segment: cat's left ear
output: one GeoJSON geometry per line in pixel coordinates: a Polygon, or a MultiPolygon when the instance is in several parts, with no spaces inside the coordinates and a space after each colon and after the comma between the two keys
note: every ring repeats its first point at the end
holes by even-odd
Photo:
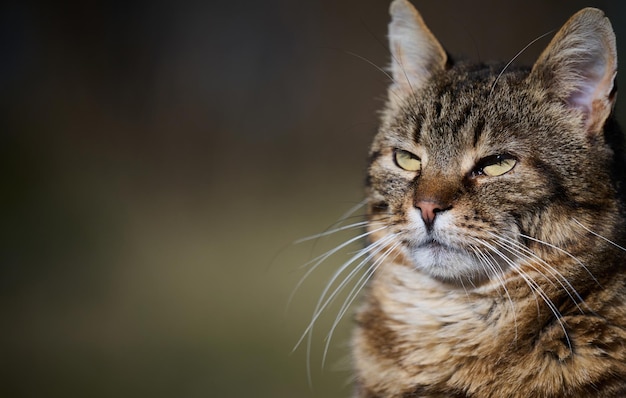
{"type": "Polygon", "coordinates": [[[614,82],[617,71],[617,56],[614,32],[608,19],[602,11],[592,8],[586,8],[573,15],[558,32],[533,67],[531,77],[539,78],[553,94],[565,101],[568,106],[581,112],[588,134],[602,131],[603,126],[614,105],[616,92],[614,82]]]}

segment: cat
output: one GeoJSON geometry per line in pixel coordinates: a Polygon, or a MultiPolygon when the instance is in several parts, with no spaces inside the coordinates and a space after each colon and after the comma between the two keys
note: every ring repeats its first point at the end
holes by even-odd
{"type": "Polygon", "coordinates": [[[456,62],[448,55],[408,0],[394,0],[390,7],[389,43],[392,56],[390,87],[379,130],[371,146],[366,184],[368,249],[372,258],[371,276],[356,314],[352,348],[356,398],[418,397],[626,397],[626,274],[623,140],[613,114],[616,92],[617,57],[613,29],[602,11],[590,7],[577,12],[559,30],[531,68],[456,62]]]}

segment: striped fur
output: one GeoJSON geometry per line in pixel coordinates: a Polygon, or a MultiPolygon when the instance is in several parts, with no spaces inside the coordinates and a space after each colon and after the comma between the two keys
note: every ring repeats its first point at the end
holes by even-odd
{"type": "Polygon", "coordinates": [[[367,186],[370,244],[384,240],[390,250],[377,250],[378,263],[358,311],[352,345],[355,371],[355,397],[626,397],[626,303],[624,230],[622,137],[612,115],[615,98],[614,80],[617,64],[614,33],[602,11],[586,8],[572,17],[560,30],[532,68],[505,68],[504,64],[491,65],[455,63],[447,55],[407,0],[395,0],[391,6],[390,35],[393,81],[379,131],[371,147],[367,186]],[[402,169],[395,158],[399,150],[408,152],[422,163],[419,172],[402,169]],[[488,172],[504,158],[514,160],[514,166],[501,174],[488,172]]]}

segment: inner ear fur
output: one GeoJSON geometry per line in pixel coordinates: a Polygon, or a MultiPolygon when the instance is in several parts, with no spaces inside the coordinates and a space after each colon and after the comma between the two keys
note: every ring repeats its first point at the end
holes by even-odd
{"type": "Polygon", "coordinates": [[[558,32],[539,57],[532,70],[531,77],[539,79],[552,93],[562,100],[572,109],[581,112],[586,132],[593,133],[601,131],[607,118],[611,113],[615,100],[614,82],[617,71],[617,55],[614,32],[608,19],[602,11],[594,8],[585,8],[572,16],[558,32]]]}
{"type": "Polygon", "coordinates": [[[394,81],[391,87],[390,100],[412,94],[426,83],[434,73],[444,69],[447,62],[447,54],[441,45],[424,22],[422,17],[408,0],[394,0],[390,6],[391,21],[389,25],[389,41],[392,57],[391,70],[394,81]]]}

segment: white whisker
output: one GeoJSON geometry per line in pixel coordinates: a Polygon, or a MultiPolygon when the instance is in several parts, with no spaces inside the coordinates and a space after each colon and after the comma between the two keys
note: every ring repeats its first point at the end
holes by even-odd
{"type": "MultiPolygon", "coordinates": [[[[538,256],[528,248],[513,240],[505,238],[492,234],[498,240],[507,244],[500,243],[496,243],[505,250],[519,258],[525,258],[531,261],[534,260],[544,266],[549,273],[557,282],[568,295],[581,313],[584,313],[583,309],[580,307],[579,303],[585,302],[584,301],[577,291],[571,284],[568,279],[555,268],[538,256]]],[[[527,264],[544,277],[553,286],[555,286],[551,279],[531,263],[527,264]]]]}
{"type": "Polygon", "coordinates": [[[489,97],[490,97],[497,84],[497,83],[501,77],[511,64],[525,51],[532,45],[539,40],[552,33],[554,32],[550,31],[536,38],[529,43],[516,54],[504,67],[498,75],[495,80],[493,84],[489,93],[489,97]]]}
{"type": "Polygon", "coordinates": [[[371,244],[358,252],[335,271],[322,293],[314,310],[313,316],[309,324],[296,344],[293,350],[295,350],[313,327],[314,324],[326,307],[330,304],[340,288],[344,286],[350,276],[357,272],[360,266],[364,264],[376,254],[378,250],[391,240],[393,236],[387,236],[371,244]],[[368,253],[370,253],[360,264],[351,271],[346,279],[327,297],[327,295],[334,283],[345,270],[352,265],[353,262],[368,253]]]}
{"type": "MultiPolygon", "coordinates": [[[[491,271],[493,276],[495,276],[499,284],[502,288],[509,303],[513,314],[513,318],[515,331],[515,340],[517,340],[518,334],[517,313],[516,308],[503,278],[501,274],[502,269],[497,262],[493,257],[490,252],[485,253],[481,252],[477,247],[472,246],[472,250],[480,261],[483,266],[487,266],[491,271]]],[[[482,240],[475,238],[474,240],[481,244],[485,245],[482,240]]]]}
{"type": "MultiPolygon", "coordinates": [[[[396,242],[384,252],[382,256],[373,263],[370,266],[355,284],[347,296],[334,321],[327,336],[322,361],[322,368],[324,365],[325,361],[332,336],[340,321],[358,296],[359,293],[371,278],[372,276],[379,267],[396,248],[401,245],[401,242],[396,242]]],[[[395,238],[395,235],[389,236],[395,238]]]]}
{"type": "Polygon", "coordinates": [[[390,82],[395,82],[395,81],[391,75],[382,67],[381,67],[372,61],[366,58],[365,57],[350,51],[345,51],[347,54],[357,58],[365,62],[383,74],[388,78],[390,82]]]}
{"type": "Polygon", "coordinates": [[[368,231],[355,237],[350,239],[334,248],[306,263],[302,267],[307,267],[312,264],[314,264],[300,279],[294,288],[290,295],[288,303],[291,302],[295,294],[300,287],[303,283],[317,267],[334,254],[341,250],[347,246],[363,238],[372,234],[380,231],[388,227],[384,226],[375,229],[371,231],[368,231]]]}
{"type": "Polygon", "coordinates": [[[368,220],[359,222],[343,226],[333,229],[320,233],[299,239],[293,242],[295,244],[300,244],[312,240],[327,236],[342,231],[359,228],[364,226],[368,224],[368,220]]]}
{"type": "Polygon", "coordinates": [[[584,229],[588,232],[599,238],[616,247],[622,250],[622,251],[626,251],[626,248],[625,248],[601,235],[591,230],[576,219],[574,217],[573,220],[575,222],[584,229]]]}
{"type": "MultiPolygon", "coordinates": [[[[484,241],[481,242],[492,252],[496,254],[511,266],[511,269],[519,275],[527,284],[531,289],[539,295],[555,317],[561,327],[570,349],[572,348],[570,339],[562,319],[560,312],[539,284],[528,275],[525,274],[522,270],[518,268],[517,264],[509,258],[496,247],[484,241]]],[[[545,277],[542,273],[535,269],[535,271],[545,277]]]]}
{"type": "Polygon", "coordinates": [[[310,358],[313,330],[315,324],[325,309],[333,302],[337,295],[362,267],[366,263],[384,248],[386,244],[395,237],[391,235],[383,238],[371,244],[365,248],[360,250],[340,267],[335,272],[326,286],[317,302],[312,318],[309,324],[292,350],[296,350],[306,336],[307,339],[307,372],[310,376],[310,358]],[[326,297],[331,288],[339,277],[354,261],[368,253],[370,253],[352,270],[334,290],[331,294],[326,297]]]}
{"type": "Polygon", "coordinates": [[[601,286],[599,282],[587,267],[584,263],[570,253],[563,249],[557,246],[544,241],[524,234],[519,235],[524,238],[541,244],[556,250],[564,254],[572,259],[578,263],[599,286],[601,286]]]}

